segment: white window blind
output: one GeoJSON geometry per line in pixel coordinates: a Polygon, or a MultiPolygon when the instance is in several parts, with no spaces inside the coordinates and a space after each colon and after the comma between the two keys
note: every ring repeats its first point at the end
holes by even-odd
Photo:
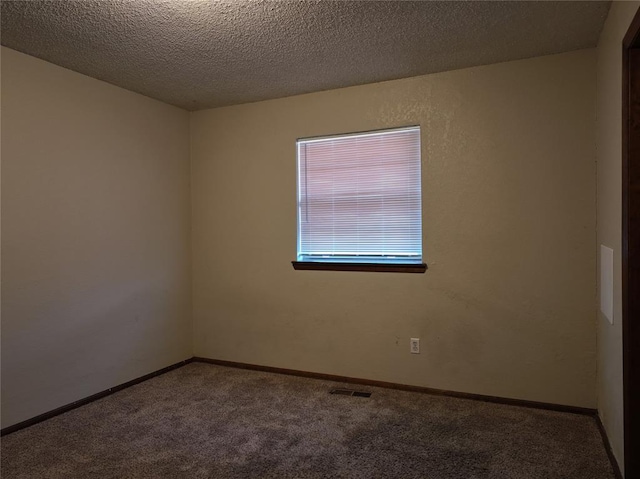
{"type": "Polygon", "coordinates": [[[323,138],[302,139],[297,141],[298,175],[298,261],[377,263],[422,263],[422,255],[420,127],[406,128],[323,138]]]}

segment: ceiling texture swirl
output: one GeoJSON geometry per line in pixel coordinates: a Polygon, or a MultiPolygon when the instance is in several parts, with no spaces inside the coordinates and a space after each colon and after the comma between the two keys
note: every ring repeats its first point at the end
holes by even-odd
{"type": "Polygon", "coordinates": [[[1,41],[3,45],[64,67],[188,110],[194,110],[257,101],[318,91],[595,47],[611,2],[499,1],[230,1],[179,0],[3,1],[1,5],[1,41]]]}

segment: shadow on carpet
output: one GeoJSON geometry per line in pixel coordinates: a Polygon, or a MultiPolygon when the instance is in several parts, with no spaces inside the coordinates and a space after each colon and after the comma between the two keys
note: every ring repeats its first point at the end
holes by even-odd
{"type": "Polygon", "coordinates": [[[2,478],[315,478],[530,479],[611,479],[615,478],[593,417],[378,388],[355,387],[374,393],[368,398],[328,394],[332,388],[350,386],[340,383],[229,368],[195,362],[29,428],[5,436],[0,443],[2,478]]]}

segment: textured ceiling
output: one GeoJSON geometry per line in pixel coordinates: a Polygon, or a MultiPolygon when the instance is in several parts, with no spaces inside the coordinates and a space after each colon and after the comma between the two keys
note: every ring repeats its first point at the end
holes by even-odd
{"type": "Polygon", "coordinates": [[[586,48],[595,46],[609,8],[609,2],[539,2],[331,1],[231,1],[189,0],[3,1],[1,5],[1,40],[4,45],[62,66],[189,110],[235,104],[530,57],[586,48]]]}

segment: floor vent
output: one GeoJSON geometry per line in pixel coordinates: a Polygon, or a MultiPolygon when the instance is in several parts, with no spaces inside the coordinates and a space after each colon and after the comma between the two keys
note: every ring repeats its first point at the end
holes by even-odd
{"type": "Polygon", "coordinates": [[[358,391],[346,389],[334,389],[330,391],[330,394],[344,395],[351,396],[361,397],[365,397],[367,398],[371,396],[371,393],[369,392],[358,391]]]}
{"type": "Polygon", "coordinates": [[[367,398],[371,396],[371,394],[370,392],[354,391],[352,395],[353,396],[361,397],[365,397],[367,398]]]}

